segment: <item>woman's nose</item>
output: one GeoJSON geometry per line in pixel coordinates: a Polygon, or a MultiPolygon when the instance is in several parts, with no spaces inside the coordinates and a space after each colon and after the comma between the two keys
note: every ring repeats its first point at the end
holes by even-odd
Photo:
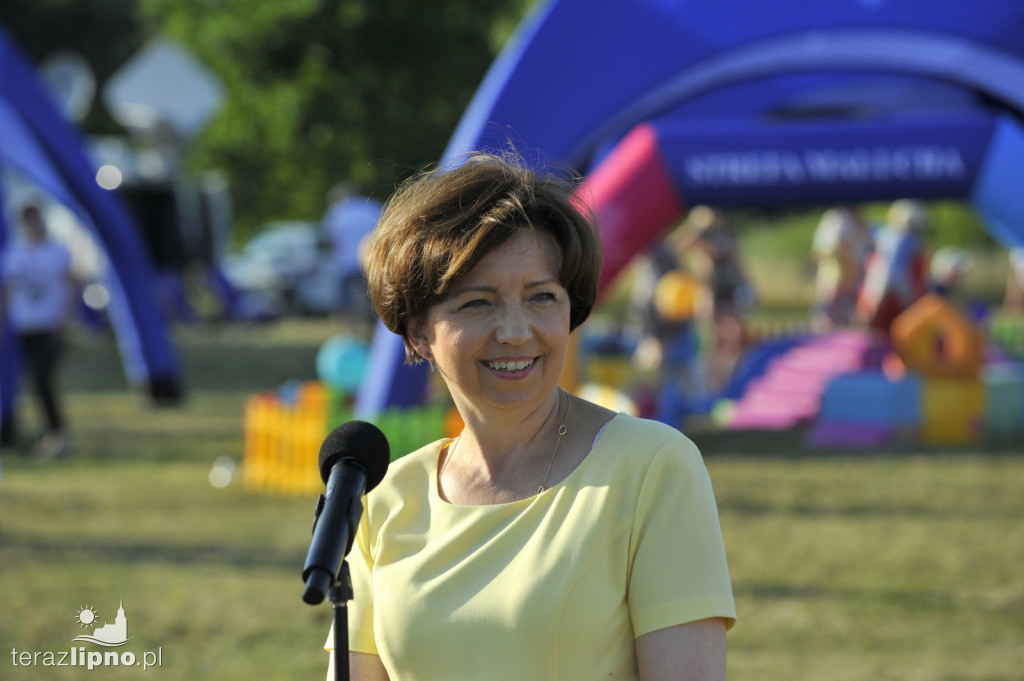
{"type": "Polygon", "coordinates": [[[527,318],[521,305],[503,307],[496,329],[496,340],[503,343],[514,344],[520,344],[530,339],[532,332],[527,318]]]}

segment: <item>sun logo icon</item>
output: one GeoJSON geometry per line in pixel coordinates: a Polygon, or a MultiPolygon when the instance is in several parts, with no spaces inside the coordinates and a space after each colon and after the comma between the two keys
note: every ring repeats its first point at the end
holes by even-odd
{"type": "Polygon", "coordinates": [[[90,606],[86,606],[80,609],[79,609],[76,616],[79,622],[81,627],[93,626],[96,621],[98,614],[96,610],[90,606]]]}

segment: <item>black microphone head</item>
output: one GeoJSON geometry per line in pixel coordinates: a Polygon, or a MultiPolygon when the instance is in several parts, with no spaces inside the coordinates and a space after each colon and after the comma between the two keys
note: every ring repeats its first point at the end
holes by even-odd
{"type": "Polygon", "coordinates": [[[390,460],[390,450],[388,441],[380,429],[371,423],[356,420],[347,422],[339,426],[329,434],[322,444],[319,455],[319,469],[322,480],[326,483],[335,464],[344,459],[351,459],[366,471],[366,493],[377,486],[385,476],[390,460]]]}

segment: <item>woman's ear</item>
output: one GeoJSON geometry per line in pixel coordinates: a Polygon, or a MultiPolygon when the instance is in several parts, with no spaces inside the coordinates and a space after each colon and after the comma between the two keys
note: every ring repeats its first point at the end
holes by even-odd
{"type": "Polygon", "coordinates": [[[423,320],[419,318],[409,320],[406,327],[409,341],[418,354],[425,359],[432,360],[433,356],[429,341],[426,336],[423,320]]]}

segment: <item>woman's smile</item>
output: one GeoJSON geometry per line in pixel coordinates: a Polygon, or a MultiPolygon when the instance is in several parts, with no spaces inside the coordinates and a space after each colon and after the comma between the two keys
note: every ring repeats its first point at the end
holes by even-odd
{"type": "Polygon", "coordinates": [[[486,366],[498,375],[504,378],[518,379],[526,376],[535,364],[536,358],[521,360],[488,360],[483,362],[486,366]]]}

